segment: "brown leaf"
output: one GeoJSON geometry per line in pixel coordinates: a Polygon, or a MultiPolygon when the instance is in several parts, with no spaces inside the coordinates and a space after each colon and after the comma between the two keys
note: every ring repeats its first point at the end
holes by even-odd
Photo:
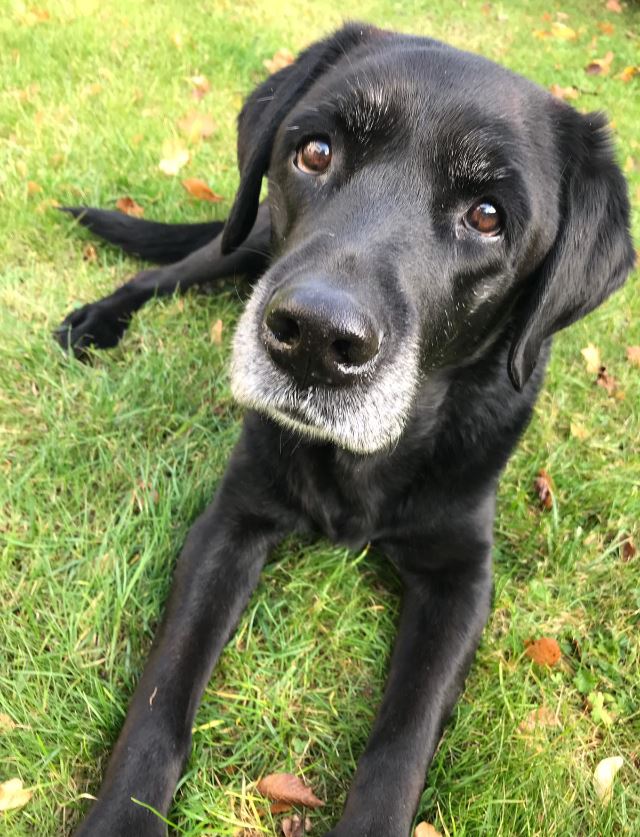
{"type": "Polygon", "coordinates": [[[182,184],[189,194],[196,199],[216,203],[222,202],[224,198],[213,191],[206,182],[198,178],[187,178],[182,181],[182,184]]]}
{"type": "Polygon", "coordinates": [[[83,260],[89,263],[97,263],[97,251],[95,246],[91,243],[87,243],[83,248],[82,254],[83,260]]]}
{"type": "Polygon", "coordinates": [[[590,433],[588,429],[583,425],[577,422],[570,422],[570,433],[572,437],[576,438],[581,441],[585,440],[589,437],[590,433]]]}
{"type": "Polygon", "coordinates": [[[486,16],[488,16],[491,12],[492,8],[492,4],[488,2],[486,2],[482,4],[481,9],[481,13],[486,16]]]}
{"type": "Polygon", "coordinates": [[[547,707],[542,706],[531,711],[527,716],[520,724],[518,728],[519,732],[526,734],[532,734],[537,728],[560,727],[561,725],[554,712],[547,707]]]}
{"type": "Polygon", "coordinates": [[[257,789],[259,793],[274,801],[286,802],[307,807],[314,808],[324,805],[323,801],[316,797],[312,790],[298,777],[292,774],[284,773],[268,774],[258,782],[257,789]]]}
{"type": "Polygon", "coordinates": [[[640,367],[640,346],[630,346],[626,348],[626,355],[629,362],[634,365],[640,367]]]}
{"type": "Polygon", "coordinates": [[[551,37],[551,33],[545,30],[534,30],[532,34],[536,38],[542,40],[546,39],[550,37],[551,37]]]}
{"type": "Polygon", "coordinates": [[[27,183],[27,195],[32,196],[41,192],[42,192],[42,186],[35,181],[29,180],[27,183]]]}
{"type": "Polygon", "coordinates": [[[195,99],[199,101],[209,92],[211,86],[209,81],[206,76],[200,74],[192,76],[188,80],[192,87],[191,96],[195,99]]]}
{"type": "Polygon", "coordinates": [[[639,75],[640,75],[640,66],[634,65],[627,65],[623,70],[618,77],[625,83],[629,83],[632,79],[639,75]]]}
{"type": "Polygon", "coordinates": [[[141,218],[144,214],[144,208],[138,204],[135,200],[128,196],[120,198],[116,201],[116,207],[120,212],[133,217],[141,218]]]}
{"type": "Polygon", "coordinates": [[[162,148],[162,158],[159,164],[160,171],[169,176],[175,176],[189,162],[190,156],[188,150],[179,142],[173,139],[169,139],[164,142],[162,148]]]}
{"type": "Polygon", "coordinates": [[[609,374],[605,366],[601,366],[598,371],[597,375],[596,384],[606,390],[609,395],[613,395],[616,391],[618,386],[617,380],[613,376],[609,374]]]}
{"type": "Polygon", "coordinates": [[[553,505],[553,486],[551,478],[547,472],[542,468],[538,473],[533,485],[541,504],[546,510],[550,510],[553,505]]]}
{"type": "Polygon", "coordinates": [[[561,650],[556,640],[548,637],[543,637],[533,641],[529,640],[526,644],[525,653],[535,664],[542,665],[553,666],[562,658],[561,650]]]}
{"type": "Polygon", "coordinates": [[[637,549],[634,542],[631,538],[629,538],[623,542],[620,550],[621,558],[624,562],[628,562],[632,560],[637,554],[637,549]]]}
{"type": "Polygon", "coordinates": [[[414,837],[441,837],[441,834],[435,828],[432,824],[423,821],[417,825],[414,831],[414,837]]]}
{"type": "Polygon", "coordinates": [[[217,319],[212,325],[210,331],[210,342],[215,345],[221,345],[222,341],[223,323],[221,319],[217,319]]]}
{"type": "Polygon", "coordinates": [[[609,51],[604,58],[600,58],[592,59],[589,64],[585,68],[585,72],[590,75],[606,75],[609,73],[614,56],[613,52],[609,51]]]}
{"type": "Polygon", "coordinates": [[[11,717],[5,713],[0,713],[0,732],[9,732],[16,728],[17,724],[13,721],[11,717]]]}
{"type": "Polygon", "coordinates": [[[292,52],[287,49],[280,49],[275,53],[271,59],[267,59],[262,63],[270,73],[274,73],[293,63],[295,57],[292,52]]]}
{"type": "Polygon", "coordinates": [[[216,123],[210,115],[201,113],[192,109],[178,123],[179,129],[187,141],[192,143],[196,143],[203,139],[209,138],[214,132],[216,128],[216,123]]]}
{"type": "Polygon", "coordinates": [[[0,784],[0,811],[6,811],[22,807],[29,802],[32,796],[32,791],[24,789],[22,781],[18,778],[14,778],[0,784]]]}
{"type": "Polygon", "coordinates": [[[621,3],[617,0],[607,0],[605,7],[608,10],[615,13],[622,13],[622,8],[621,3]]]}
{"type": "Polygon", "coordinates": [[[270,810],[271,814],[276,815],[290,811],[292,806],[290,803],[284,802],[273,802],[270,806],[270,810]]]}
{"type": "Polygon", "coordinates": [[[587,347],[581,349],[581,353],[586,363],[586,369],[589,374],[597,374],[602,365],[600,353],[599,349],[590,342],[587,347]]]}
{"type": "Polygon", "coordinates": [[[608,21],[602,21],[598,23],[598,27],[603,34],[607,35],[611,35],[614,33],[615,29],[614,25],[608,21]]]}
{"type": "Polygon", "coordinates": [[[567,87],[563,87],[557,84],[552,84],[549,89],[553,96],[562,100],[569,100],[578,98],[579,92],[576,88],[571,86],[567,87]]]}

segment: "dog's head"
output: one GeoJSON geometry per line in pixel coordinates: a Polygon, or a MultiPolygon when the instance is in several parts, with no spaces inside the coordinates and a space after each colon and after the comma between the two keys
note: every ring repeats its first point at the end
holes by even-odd
{"type": "Polygon", "coordinates": [[[305,51],[295,63],[272,76],[251,95],[240,114],[238,152],[241,182],[223,237],[223,252],[241,245],[255,221],[263,175],[268,174],[274,261],[253,292],[236,334],[231,382],[237,399],[288,426],[357,453],[371,453],[394,443],[400,437],[421,382],[436,370],[470,362],[503,333],[512,335],[507,371],[517,391],[525,387],[545,338],[589,312],[622,284],[633,263],[625,182],[615,163],[602,115],[581,115],[535,85],[485,59],[427,40],[351,25],[305,51]]]}

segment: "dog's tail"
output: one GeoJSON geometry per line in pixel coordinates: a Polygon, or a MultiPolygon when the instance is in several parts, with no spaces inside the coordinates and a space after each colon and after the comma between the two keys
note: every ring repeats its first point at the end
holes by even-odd
{"type": "Polygon", "coordinates": [[[189,224],[168,224],[150,221],[130,216],[118,211],[103,210],[87,207],[61,207],[61,210],[70,214],[81,224],[103,239],[118,246],[127,253],[156,264],[169,264],[179,261],[188,255],[211,241],[221,233],[224,226],[224,221],[189,224]]]}

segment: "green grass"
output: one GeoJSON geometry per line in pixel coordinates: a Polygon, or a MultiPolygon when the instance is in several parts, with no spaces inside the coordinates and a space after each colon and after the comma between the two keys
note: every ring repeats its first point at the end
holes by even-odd
{"type": "MultiPolygon", "coordinates": [[[[35,793],[25,808],[0,815],[0,835],[66,835],[84,810],[120,726],[168,590],[171,568],[190,524],[214,492],[239,429],[240,413],[230,399],[227,372],[230,338],[240,306],[232,283],[219,295],[151,303],[135,320],[121,347],[83,367],[54,347],[49,333],[71,306],[109,292],[135,269],[133,264],[98,244],[96,262],[82,260],[87,238],[49,208],[52,199],[110,206],[118,196],[132,195],[151,217],[169,220],[211,218],[211,206],[191,201],[177,179],[158,171],[163,140],[177,135],[176,122],[193,107],[212,114],[219,126],[214,136],[196,148],[184,175],[204,178],[227,199],[212,212],[224,218],[235,188],[234,117],[242,98],[265,73],[262,61],[284,46],[295,51],[342,20],[344,3],[200,1],[42,0],[36,8],[5,0],[0,21],[0,423],[0,709],[19,726],[0,732],[0,781],[18,775],[35,793]],[[198,72],[212,79],[212,90],[199,104],[190,100],[188,78],[198,72]],[[220,317],[224,323],[223,346],[210,342],[210,325],[220,317]]],[[[636,835],[640,833],[640,559],[621,561],[619,544],[630,535],[640,544],[640,371],[625,360],[625,346],[640,343],[638,273],[621,293],[557,340],[547,382],[533,421],[502,481],[496,530],[496,602],[476,663],[429,775],[419,812],[445,835],[636,835]],[[594,795],[590,776],[599,759],[618,753],[625,758],[610,806],[602,806],[594,795]],[[538,670],[522,655],[526,639],[554,635],[565,651],[562,667],[538,670]],[[587,375],[579,349],[595,342],[625,398],[610,397],[587,375]],[[553,513],[540,513],[530,485],[542,466],[554,477],[558,501],[553,513]],[[561,725],[527,737],[517,728],[531,710],[543,704],[556,711],[561,725]],[[612,712],[612,725],[590,709],[588,694],[612,712]],[[581,424],[589,434],[582,441],[570,433],[571,422],[581,424]]],[[[242,826],[273,835],[277,827],[251,784],[264,772],[285,770],[303,773],[328,804],[313,816],[315,835],[336,820],[380,694],[397,611],[398,584],[381,559],[295,539],[280,548],[209,685],[196,724],[193,753],[169,817],[188,835],[232,835],[242,826]]],[[[434,35],[494,58],[542,83],[579,87],[578,108],[608,110],[636,208],[640,200],[640,77],[626,85],[615,76],[639,60],[639,7],[615,15],[601,2],[493,2],[364,0],[348,14],[402,30],[434,35]],[[534,38],[533,30],[548,30],[560,11],[578,39],[534,38]],[[606,77],[587,76],[583,66],[612,50],[612,72],[606,77]],[[606,20],[616,28],[608,35],[597,26],[606,20]]]]}

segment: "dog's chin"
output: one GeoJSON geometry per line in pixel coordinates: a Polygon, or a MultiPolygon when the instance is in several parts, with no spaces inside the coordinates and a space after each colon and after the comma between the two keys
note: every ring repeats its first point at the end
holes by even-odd
{"type": "Polygon", "coordinates": [[[418,343],[408,338],[403,342],[403,351],[384,365],[366,381],[346,387],[312,386],[302,389],[286,374],[276,366],[261,345],[255,323],[260,321],[256,310],[259,304],[260,290],[258,285],[241,318],[235,335],[231,372],[232,393],[240,404],[270,417],[282,426],[310,440],[331,443],[346,451],[361,455],[370,455],[387,450],[395,445],[402,434],[413,406],[418,385],[418,343]]]}

